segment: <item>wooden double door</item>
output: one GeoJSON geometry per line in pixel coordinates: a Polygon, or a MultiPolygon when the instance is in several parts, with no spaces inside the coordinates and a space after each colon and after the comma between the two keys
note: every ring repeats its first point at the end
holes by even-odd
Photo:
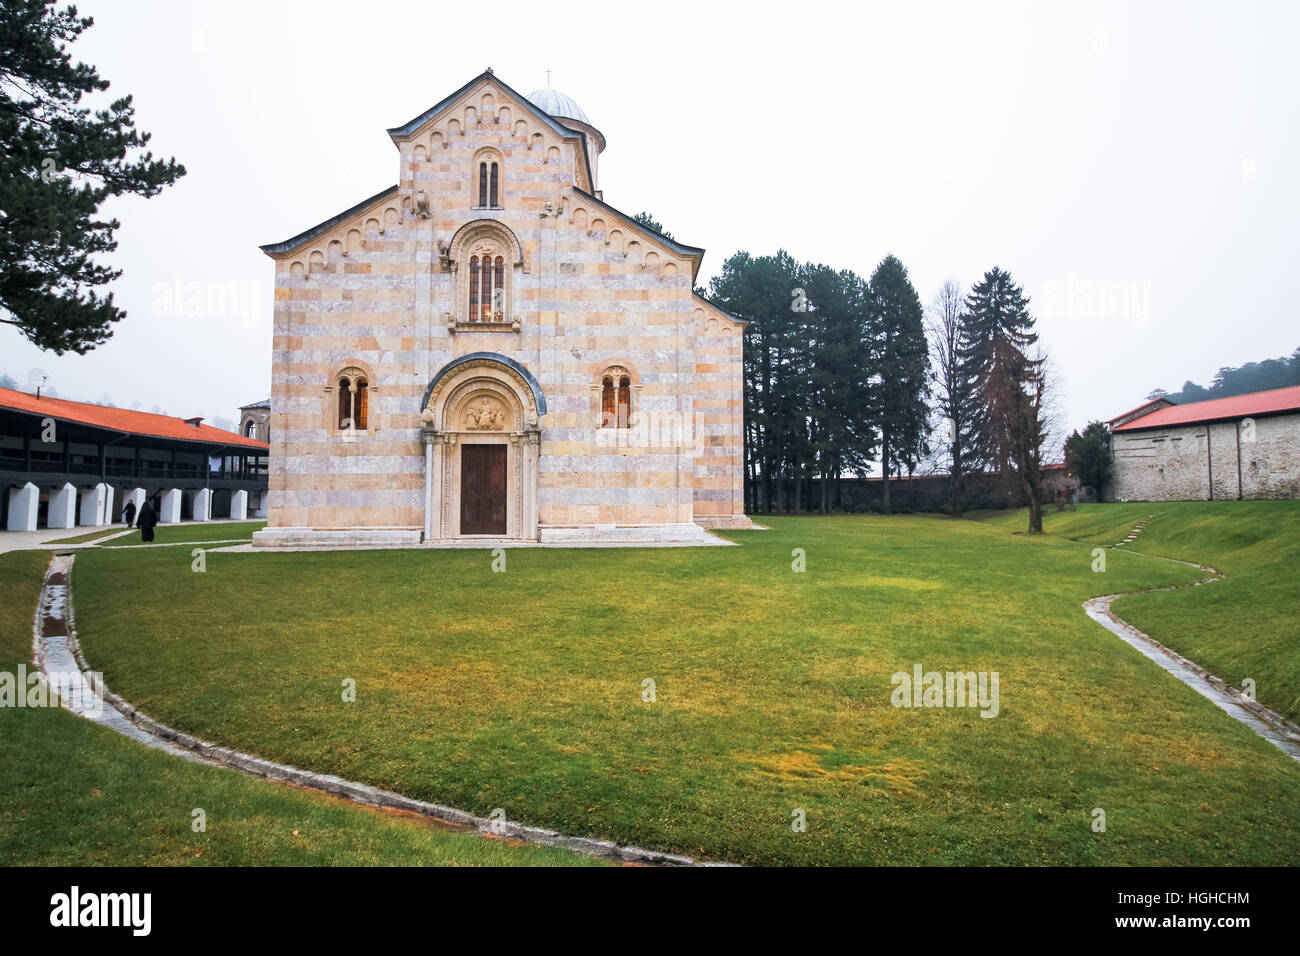
{"type": "Polygon", "coordinates": [[[507,446],[503,444],[461,444],[461,486],[460,533],[464,535],[507,535],[507,446]]]}

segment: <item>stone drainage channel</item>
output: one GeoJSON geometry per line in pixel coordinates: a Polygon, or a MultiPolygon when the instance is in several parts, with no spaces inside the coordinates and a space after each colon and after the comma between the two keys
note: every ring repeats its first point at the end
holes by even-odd
{"type": "MultiPolygon", "coordinates": [[[[1204,668],[1167,647],[1117,616],[1110,607],[1114,601],[1127,595],[1181,589],[1186,584],[1163,587],[1091,598],[1082,605],[1086,614],[1150,660],[1206,698],[1292,758],[1300,762],[1300,727],[1248,697],[1218,677],[1210,674],[1204,668]]],[[[1201,586],[1223,581],[1223,573],[1207,566],[1171,558],[1162,558],[1204,571],[1207,576],[1189,586],[1201,586]]],[[[1115,549],[1137,554],[1121,546],[1132,542],[1154,516],[1146,516],[1115,549]]]]}
{"type": "Polygon", "coordinates": [[[476,830],[483,835],[568,849],[574,852],[630,864],[673,866],[711,866],[722,865],[585,837],[572,837],[506,820],[491,820],[451,807],[420,801],[370,786],[277,763],[208,743],[151,719],[110,690],[87,665],[77,638],[72,609],[70,581],[74,555],[56,554],[48,567],[33,630],[35,663],[59,690],[64,708],[143,744],[189,760],[235,770],[254,776],[343,797],[360,804],[415,813],[460,828],[476,830]]]}

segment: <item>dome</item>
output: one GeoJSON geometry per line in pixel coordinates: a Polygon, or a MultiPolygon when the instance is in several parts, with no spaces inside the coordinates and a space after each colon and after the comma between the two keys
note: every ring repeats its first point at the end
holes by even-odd
{"type": "Polygon", "coordinates": [[[593,126],[583,110],[572,98],[557,90],[547,88],[535,91],[527,96],[528,100],[545,112],[556,118],[565,118],[578,121],[589,126],[593,126]]]}

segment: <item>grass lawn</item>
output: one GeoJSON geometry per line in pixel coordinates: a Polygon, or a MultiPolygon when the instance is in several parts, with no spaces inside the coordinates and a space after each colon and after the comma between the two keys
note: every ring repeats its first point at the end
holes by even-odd
{"type": "MultiPolygon", "coordinates": [[[[492,573],[490,552],[453,550],[208,555],[206,573],[193,573],[189,555],[175,550],[97,550],[79,555],[72,578],[79,625],[88,658],[114,688],[155,717],[219,743],[486,814],[501,806],[512,820],[735,862],[865,864],[1280,864],[1300,858],[1300,766],[1085,617],[1079,605],[1091,595],[1195,580],[1192,568],[1140,555],[1110,552],[1105,576],[1091,572],[1091,544],[1061,537],[1014,535],[997,523],[920,516],[763,517],[773,530],[730,534],[743,547],[706,549],[512,550],[504,573],[492,573]],[[891,707],[892,674],[924,669],[999,672],[1000,713],[983,720],[976,709],[891,707]],[[1107,813],[1106,833],[1091,832],[1094,807],[1107,813]],[[807,572],[792,571],[792,550],[804,549],[807,572]],[[340,699],[348,679],[356,681],[356,703],[340,699]],[[806,833],[791,827],[796,810],[806,812],[806,833]],[[646,678],[655,681],[655,700],[643,700],[646,678]]],[[[1115,532],[1133,522],[1116,515],[1115,532]]]]}
{"type": "MultiPolygon", "coordinates": [[[[343,800],[254,779],[212,767],[195,765],[146,748],[63,710],[0,709],[0,865],[326,865],[581,865],[592,861],[561,850],[511,845],[406,816],[360,807],[343,800]],[[192,811],[199,807],[207,813],[207,832],[194,833],[192,811]]],[[[0,554],[0,671],[15,673],[19,661],[30,661],[32,620],[49,552],[24,551],[0,554]]]]}
{"type": "MultiPolygon", "coordinates": [[[[1238,688],[1247,677],[1256,681],[1256,699],[1293,720],[1300,721],[1300,558],[1300,501],[1220,501],[1081,505],[1076,513],[1045,512],[1044,531],[1085,541],[1110,544],[1120,541],[1130,527],[1147,514],[1155,516],[1129,548],[1143,553],[1192,560],[1224,572],[1226,580],[1195,590],[1131,596],[1114,602],[1115,613],[1238,688]]],[[[985,519],[1018,529],[1025,524],[1024,511],[985,519]]]]}
{"type": "MultiPolygon", "coordinates": [[[[250,540],[255,532],[265,527],[267,522],[262,521],[203,524],[157,525],[155,529],[155,540],[153,544],[166,544],[196,542],[250,540]]],[[[103,547],[121,547],[142,544],[140,532],[137,530],[130,534],[106,543],[103,547]]]]}
{"type": "Polygon", "coordinates": [[[46,543],[47,545],[58,544],[76,544],[92,542],[113,535],[118,534],[127,529],[122,526],[117,526],[88,532],[70,537],[55,539],[46,543]]]}

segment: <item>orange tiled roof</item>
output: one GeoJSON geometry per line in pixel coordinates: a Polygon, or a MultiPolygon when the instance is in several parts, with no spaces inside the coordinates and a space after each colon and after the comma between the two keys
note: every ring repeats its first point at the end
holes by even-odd
{"type": "Polygon", "coordinates": [[[47,397],[38,398],[33,394],[0,387],[0,407],[50,417],[55,419],[144,436],[156,437],[211,444],[243,447],[260,451],[269,451],[269,444],[208,425],[191,425],[182,419],[170,416],[47,397]]]}
{"type": "Polygon", "coordinates": [[[1112,429],[1117,432],[1191,424],[1300,410],[1300,385],[1283,388],[1166,407],[1112,429]]]}

